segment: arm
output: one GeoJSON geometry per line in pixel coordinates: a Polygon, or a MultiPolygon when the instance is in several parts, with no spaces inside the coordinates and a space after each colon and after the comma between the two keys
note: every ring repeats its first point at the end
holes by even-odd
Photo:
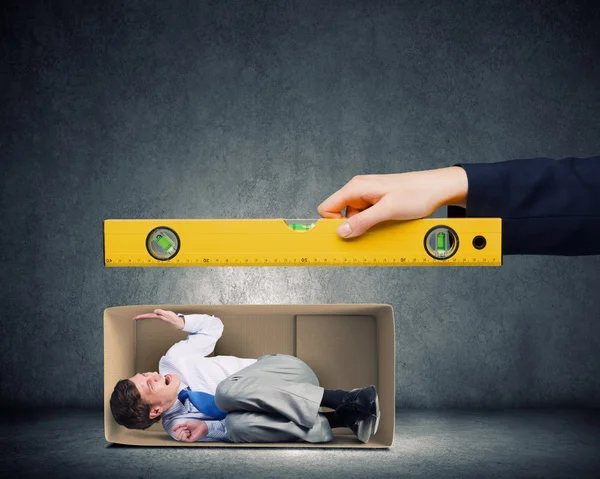
{"type": "Polygon", "coordinates": [[[554,160],[546,158],[520,159],[494,163],[456,164],[464,169],[468,178],[468,190],[465,204],[458,201],[448,202],[448,217],[502,217],[503,255],[520,254],[590,255],[600,253],[595,242],[600,236],[600,157],[585,158],[569,158],[554,160]]]}
{"type": "Polygon", "coordinates": [[[166,354],[167,357],[175,352],[179,355],[184,355],[190,352],[199,353],[206,356],[213,352],[217,340],[221,337],[224,327],[222,321],[213,315],[201,314],[191,314],[186,316],[169,311],[159,309],[155,309],[152,313],[147,313],[135,316],[133,320],[157,319],[178,329],[189,333],[187,339],[181,341],[172,346],[166,354]]]}
{"type": "Polygon", "coordinates": [[[213,352],[217,341],[221,337],[224,327],[222,322],[219,318],[212,315],[202,314],[195,314],[185,315],[179,314],[178,316],[182,319],[183,323],[181,330],[189,333],[186,339],[178,342],[170,348],[166,355],[169,356],[173,354],[180,355],[184,355],[190,352],[207,356],[213,352]]]}

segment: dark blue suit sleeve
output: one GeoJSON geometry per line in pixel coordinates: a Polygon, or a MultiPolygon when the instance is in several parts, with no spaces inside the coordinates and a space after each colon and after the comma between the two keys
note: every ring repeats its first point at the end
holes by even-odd
{"type": "Polygon", "coordinates": [[[467,208],[448,206],[448,217],[502,217],[502,229],[503,255],[522,254],[547,255],[600,255],[600,157],[586,158],[567,158],[559,160],[545,158],[519,159],[493,163],[455,164],[466,171],[468,180],[467,208]]]}

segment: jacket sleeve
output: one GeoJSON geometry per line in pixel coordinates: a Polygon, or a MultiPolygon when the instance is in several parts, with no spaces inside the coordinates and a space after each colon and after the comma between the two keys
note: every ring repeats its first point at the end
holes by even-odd
{"type": "Polygon", "coordinates": [[[502,217],[502,243],[503,255],[521,254],[544,255],[591,255],[600,254],[600,157],[580,158],[570,158],[557,160],[547,158],[517,159],[494,163],[455,164],[465,169],[468,179],[466,209],[456,206],[448,206],[448,217],[502,217]]]}

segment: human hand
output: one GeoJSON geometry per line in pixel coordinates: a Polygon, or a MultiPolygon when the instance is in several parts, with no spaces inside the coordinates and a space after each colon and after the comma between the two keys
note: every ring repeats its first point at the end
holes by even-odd
{"type": "Polygon", "coordinates": [[[207,424],[203,421],[199,420],[192,420],[184,423],[178,424],[174,426],[172,430],[176,439],[181,441],[188,442],[194,442],[204,437],[208,434],[208,428],[207,424]]]}
{"type": "Polygon", "coordinates": [[[457,205],[465,207],[468,187],[467,175],[463,168],[456,166],[438,169],[394,174],[356,176],[318,206],[318,211],[321,216],[328,218],[344,218],[341,212],[345,207],[348,220],[338,227],[337,232],[341,237],[350,238],[359,236],[376,224],[388,220],[406,220],[423,218],[431,214],[443,205],[457,205]]]}
{"type": "Polygon", "coordinates": [[[178,317],[175,313],[171,311],[167,311],[159,309],[155,309],[153,313],[149,313],[143,314],[133,317],[133,320],[150,319],[158,319],[167,324],[173,325],[176,328],[180,330],[185,326],[185,322],[184,318],[178,317]]]}

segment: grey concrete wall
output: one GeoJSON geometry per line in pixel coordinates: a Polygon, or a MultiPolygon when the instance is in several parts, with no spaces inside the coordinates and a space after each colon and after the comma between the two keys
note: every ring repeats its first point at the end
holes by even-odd
{"type": "Polygon", "coordinates": [[[279,2],[136,2],[121,7],[63,2],[16,2],[2,8],[0,119],[2,283],[0,290],[0,397],[3,406],[102,406],[103,360],[102,310],[108,306],[150,303],[285,303],[382,302],[394,305],[397,321],[397,405],[405,407],[600,405],[600,257],[507,257],[501,269],[387,268],[108,269],[103,266],[102,220],[109,218],[317,218],[317,205],[355,175],[435,168],[461,161],[495,162],[511,158],[589,156],[600,153],[600,53],[599,15],[590,2],[279,2]]]}

